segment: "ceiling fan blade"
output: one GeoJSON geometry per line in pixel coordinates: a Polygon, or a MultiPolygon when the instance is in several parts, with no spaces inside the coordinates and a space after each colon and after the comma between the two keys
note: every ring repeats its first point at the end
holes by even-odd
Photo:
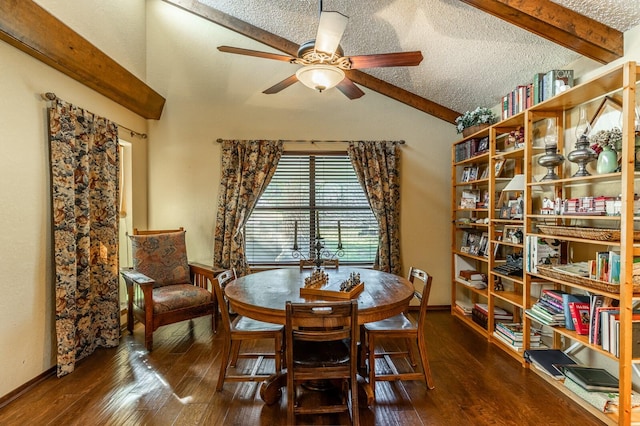
{"type": "Polygon", "coordinates": [[[321,13],[315,43],[316,50],[332,55],[337,49],[348,22],[348,17],[338,12],[329,12],[323,11],[321,13]]]}
{"type": "Polygon", "coordinates": [[[298,80],[297,76],[294,74],[279,83],[278,83],[262,92],[262,93],[267,94],[275,94],[297,82],[298,80]]]}
{"type": "Polygon", "coordinates": [[[351,100],[357,99],[363,96],[364,92],[358,87],[347,77],[346,77],[335,87],[351,100]]]}
{"type": "Polygon", "coordinates": [[[283,61],[290,62],[296,58],[288,55],[277,54],[246,49],[228,46],[219,46],[217,50],[224,52],[250,56],[283,61]]]}
{"type": "Polygon", "coordinates": [[[421,51],[412,51],[410,52],[405,52],[352,56],[348,57],[351,63],[351,69],[358,69],[380,67],[413,66],[419,65],[423,58],[421,51]]]}

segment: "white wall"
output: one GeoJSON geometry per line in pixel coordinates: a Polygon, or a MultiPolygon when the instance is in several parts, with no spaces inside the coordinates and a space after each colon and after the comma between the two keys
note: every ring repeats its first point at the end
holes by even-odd
{"type": "MultiPolygon", "coordinates": [[[[138,131],[145,132],[147,121],[4,42],[0,42],[0,141],[3,153],[0,157],[0,201],[4,207],[0,219],[0,294],[0,361],[0,398],[38,376],[55,365],[54,307],[51,252],[50,195],[49,165],[46,120],[46,104],[39,95],[48,91],[54,92],[61,98],[138,131]]],[[[51,3],[53,13],[63,20],[71,19],[94,37],[91,41],[137,75],[144,76],[144,54],[145,38],[144,0],[109,2],[98,0],[74,1],[74,7],[68,7],[68,2],[40,1],[45,9],[51,3]],[[138,29],[128,31],[127,42],[113,38],[113,31],[119,29],[115,19],[122,13],[128,20],[125,26],[138,29]],[[134,62],[128,58],[143,58],[134,62]]],[[[137,168],[144,174],[138,177],[138,184],[142,184],[142,199],[146,203],[146,163],[142,162],[137,168]]],[[[141,157],[146,156],[146,143],[134,142],[134,156],[141,157]]],[[[141,205],[140,210],[146,215],[146,206],[141,205]]]]}

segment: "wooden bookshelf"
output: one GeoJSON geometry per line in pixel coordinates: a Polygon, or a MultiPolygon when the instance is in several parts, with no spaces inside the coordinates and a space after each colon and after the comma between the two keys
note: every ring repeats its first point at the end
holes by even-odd
{"type": "Polygon", "coordinates": [[[634,121],[637,103],[636,84],[640,79],[640,71],[635,62],[627,62],[477,133],[454,143],[452,150],[452,269],[452,307],[460,297],[468,303],[486,303],[490,313],[486,330],[459,312],[453,312],[456,317],[529,368],[521,353],[493,336],[495,321],[492,314],[495,306],[512,311],[515,322],[522,321],[526,343],[532,325],[542,326],[524,314],[524,310],[531,308],[541,293],[540,284],[572,293],[598,294],[618,300],[621,313],[620,340],[620,357],[616,356],[589,341],[588,337],[562,327],[543,326],[553,348],[565,350],[575,345],[585,348],[580,352],[585,360],[617,361],[621,400],[620,415],[603,414],[551,377],[532,368],[543,379],[570,397],[604,423],[624,425],[640,420],[640,413],[630,413],[630,398],[632,387],[632,363],[640,361],[632,359],[632,307],[640,298],[640,293],[633,293],[633,257],[640,257],[640,243],[634,242],[634,227],[640,231],[640,217],[634,217],[634,193],[640,194],[640,172],[634,171],[635,144],[634,121]],[[578,166],[567,160],[556,169],[560,179],[540,182],[540,178],[547,170],[537,163],[537,158],[545,152],[540,142],[542,123],[550,118],[556,121],[558,151],[566,157],[574,148],[574,134],[578,108],[585,107],[591,117],[606,95],[622,101],[621,118],[623,133],[621,170],[613,173],[597,174],[594,167],[588,166],[591,176],[572,177],[578,166]],[[575,262],[588,260],[591,253],[600,250],[619,250],[621,261],[620,290],[615,292],[594,288],[588,285],[528,272],[526,262],[530,255],[526,237],[551,238],[565,241],[575,262]],[[545,215],[539,212],[540,193],[554,200],[559,196],[566,199],[584,196],[622,196],[621,211],[617,216],[574,214],[545,215]],[[607,241],[571,236],[550,236],[539,231],[536,223],[611,228],[619,229],[620,241],[607,241]],[[500,216],[501,208],[496,199],[517,173],[526,176],[523,191],[524,209],[522,217],[516,220],[500,216]],[[460,248],[461,234],[466,229],[455,222],[465,215],[471,219],[488,218],[488,226],[475,224],[470,227],[488,235],[489,243],[486,256],[473,255],[460,248]],[[461,190],[469,187],[479,190],[488,190],[491,205],[485,210],[478,209],[460,210],[457,205],[461,190]],[[472,289],[457,281],[460,259],[488,276],[488,288],[483,290],[472,289]],[[489,152],[473,158],[456,159],[456,147],[478,137],[489,137],[489,152]],[[499,177],[490,172],[487,181],[460,182],[461,170],[471,163],[494,170],[498,162],[504,162],[499,177]],[[524,272],[522,277],[506,275],[494,270],[497,265],[504,264],[506,255],[522,251],[524,272]],[[504,227],[522,226],[523,244],[505,241],[504,227]],[[519,128],[524,129],[524,142],[515,148],[508,133],[519,128]],[[592,351],[586,357],[583,350],[592,351]]]}

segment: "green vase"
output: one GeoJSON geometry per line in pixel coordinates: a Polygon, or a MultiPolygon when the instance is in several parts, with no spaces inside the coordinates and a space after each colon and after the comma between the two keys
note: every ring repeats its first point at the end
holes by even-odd
{"type": "Polygon", "coordinates": [[[617,153],[608,145],[603,148],[603,151],[599,154],[596,167],[597,173],[600,174],[612,173],[616,170],[618,166],[617,161],[617,153]]]}

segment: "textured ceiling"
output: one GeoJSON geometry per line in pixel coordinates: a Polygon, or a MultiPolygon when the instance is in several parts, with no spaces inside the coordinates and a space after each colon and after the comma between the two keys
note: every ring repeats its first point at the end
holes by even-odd
{"type": "MultiPolygon", "coordinates": [[[[349,17],[349,23],[341,42],[345,55],[353,55],[420,50],[425,58],[418,67],[374,68],[363,71],[420,96],[460,112],[472,109],[479,105],[491,107],[517,85],[531,81],[534,73],[563,67],[581,57],[576,53],[467,5],[459,0],[324,0],[322,9],[339,11],[349,17]]],[[[210,6],[298,44],[315,38],[319,12],[319,2],[310,0],[199,0],[210,6]]],[[[556,0],[555,2],[623,32],[640,24],[640,0],[556,0]]],[[[273,84],[292,74],[292,65],[283,63],[281,72],[273,76],[273,84]]],[[[245,63],[269,60],[258,58],[247,58],[245,63]]],[[[288,96],[286,90],[274,96],[288,96]]],[[[260,92],[268,87],[256,87],[260,92]]]]}

